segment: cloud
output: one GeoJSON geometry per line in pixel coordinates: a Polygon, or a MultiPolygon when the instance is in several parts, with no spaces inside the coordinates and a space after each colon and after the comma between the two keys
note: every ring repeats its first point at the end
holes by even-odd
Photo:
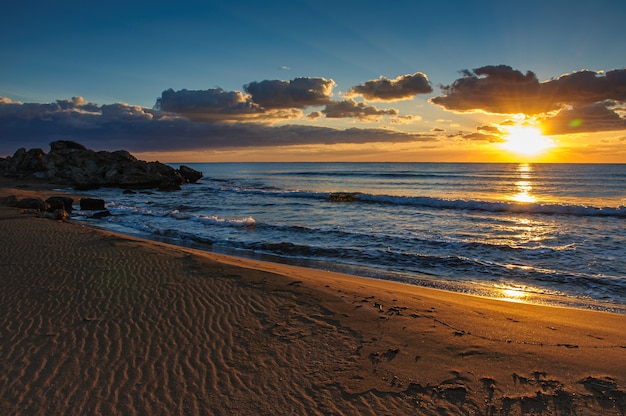
{"type": "Polygon", "coordinates": [[[484,125],[482,126],[478,126],[477,129],[480,132],[485,132],[493,134],[502,134],[502,132],[499,128],[495,126],[484,125]]]}
{"type": "Polygon", "coordinates": [[[613,131],[626,129],[626,119],[618,114],[619,109],[615,109],[609,108],[617,104],[612,101],[602,102],[565,109],[560,111],[556,116],[542,119],[541,123],[543,127],[543,134],[551,135],[568,134],[588,132],[613,131]]]}
{"type": "Polygon", "coordinates": [[[505,141],[501,136],[492,134],[486,134],[482,132],[474,132],[470,133],[463,134],[460,136],[464,139],[475,141],[487,141],[491,143],[497,143],[505,141]]]}
{"type": "Polygon", "coordinates": [[[534,114],[546,112],[558,108],[553,105],[542,103],[539,82],[535,74],[529,71],[525,74],[504,65],[499,66],[487,66],[476,69],[472,72],[468,70],[463,71],[464,77],[456,80],[451,86],[440,86],[445,95],[431,98],[430,102],[450,110],[462,112],[470,112],[481,111],[490,113],[513,114],[521,113],[534,114]]]}
{"type": "Polygon", "coordinates": [[[491,143],[497,143],[505,141],[502,137],[502,132],[499,128],[494,126],[483,125],[477,127],[475,132],[468,133],[466,132],[460,131],[456,133],[448,135],[448,137],[453,138],[459,138],[467,140],[476,141],[487,141],[491,143]]]}
{"type": "Polygon", "coordinates": [[[370,80],[361,85],[354,86],[347,92],[346,97],[350,97],[361,96],[367,100],[376,101],[393,101],[411,98],[416,95],[430,93],[433,91],[429,81],[426,75],[419,72],[409,75],[404,75],[391,80],[381,76],[378,80],[370,80]]]}
{"type": "Polygon", "coordinates": [[[320,106],[325,105],[331,102],[331,96],[335,81],[322,78],[296,78],[292,81],[270,80],[266,80],[258,82],[252,82],[244,86],[244,91],[250,95],[253,102],[258,105],[266,109],[273,109],[296,108],[301,109],[312,106],[320,106]]]}
{"type": "Polygon", "coordinates": [[[584,106],[607,100],[622,102],[626,101],[626,69],[611,70],[605,73],[585,70],[563,75],[557,79],[540,82],[532,71],[524,73],[505,65],[486,66],[472,70],[463,70],[464,76],[448,86],[440,86],[445,95],[432,98],[431,102],[449,110],[461,112],[483,112],[501,114],[519,114],[534,115],[543,114],[559,110],[569,105],[584,106]]]}
{"type": "Polygon", "coordinates": [[[23,104],[0,98],[0,135],[3,139],[0,145],[0,154],[11,155],[20,147],[29,148],[38,147],[45,149],[51,141],[62,139],[74,140],[96,150],[163,151],[229,148],[280,146],[310,144],[429,141],[436,139],[427,135],[405,133],[386,129],[352,129],[342,130],[325,127],[294,125],[276,127],[255,122],[235,122],[225,123],[198,121],[171,113],[120,103],[101,106],[78,99],[66,100],[43,104],[31,103],[23,104]]]}
{"type": "Polygon", "coordinates": [[[626,69],[608,71],[605,73],[584,70],[560,76],[557,80],[553,80],[543,83],[544,91],[544,95],[551,97],[556,101],[562,104],[581,105],[585,105],[608,100],[620,101],[622,102],[626,101],[626,69]]]}
{"type": "Polygon", "coordinates": [[[164,111],[179,114],[194,120],[227,119],[239,119],[243,116],[248,116],[263,113],[263,110],[242,93],[238,91],[225,91],[219,88],[204,90],[186,90],[174,91],[172,88],[162,92],[161,97],[156,100],[155,108],[164,111]]]}
{"type": "Polygon", "coordinates": [[[358,103],[351,99],[347,100],[339,101],[327,104],[325,108],[322,112],[327,118],[356,118],[362,121],[378,121],[383,115],[398,116],[398,110],[394,109],[379,109],[373,106],[368,106],[363,103],[358,103]]]}

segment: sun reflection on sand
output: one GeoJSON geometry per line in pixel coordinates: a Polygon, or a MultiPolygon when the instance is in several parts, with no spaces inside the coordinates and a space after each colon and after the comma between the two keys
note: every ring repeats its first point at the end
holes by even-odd
{"type": "Polygon", "coordinates": [[[504,301],[520,303],[525,303],[530,300],[530,293],[522,288],[506,285],[508,286],[496,286],[496,290],[499,295],[499,298],[504,301]]]}

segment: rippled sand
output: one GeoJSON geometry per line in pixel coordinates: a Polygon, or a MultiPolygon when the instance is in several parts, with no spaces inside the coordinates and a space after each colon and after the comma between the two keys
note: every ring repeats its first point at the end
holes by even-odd
{"type": "Polygon", "coordinates": [[[118,235],[26,214],[15,208],[0,208],[0,415],[101,414],[114,415],[173,414],[305,414],[316,415],[341,414],[482,414],[499,415],[544,414],[623,415],[626,411],[626,315],[506,302],[289,266],[209,254],[118,235]]]}

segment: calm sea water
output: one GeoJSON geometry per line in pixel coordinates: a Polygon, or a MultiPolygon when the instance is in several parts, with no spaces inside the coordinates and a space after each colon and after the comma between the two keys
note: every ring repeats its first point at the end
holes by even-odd
{"type": "Polygon", "coordinates": [[[540,302],[626,312],[626,165],[386,163],[208,163],[188,164],[206,175],[198,184],[185,186],[178,192],[138,192],[130,195],[114,189],[93,192],[105,199],[112,216],[92,222],[110,230],[212,251],[445,289],[521,301],[540,302]]]}

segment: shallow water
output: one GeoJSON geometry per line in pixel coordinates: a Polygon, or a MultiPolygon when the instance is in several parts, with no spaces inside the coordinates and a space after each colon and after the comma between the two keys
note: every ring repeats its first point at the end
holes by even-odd
{"type": "Polygon", "coordinates": [[[187,165],[204,173],[204,179],[177,192],[138,192],[130,195],[111,189],[93,192],[105,199],[112,216],[96,222],[103,228],[217,252],[300,265],[520,301],[543,302],[624,312],[626,308],[626,165],[405,163],[211,163],[187,165]]]}

